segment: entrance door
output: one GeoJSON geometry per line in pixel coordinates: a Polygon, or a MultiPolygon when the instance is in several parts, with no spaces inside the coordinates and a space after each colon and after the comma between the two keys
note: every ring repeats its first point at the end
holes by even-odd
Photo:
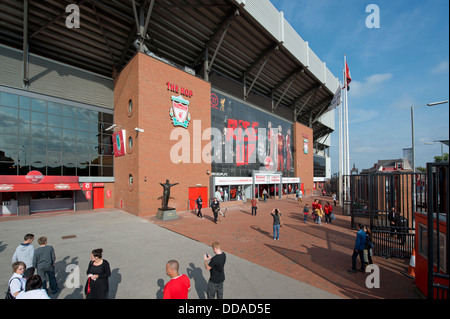
{"type": "Polygon", "coordinates": [[[100,209],[104,208],[104,188],[102,187],[95,187],[97,188],[93,188],[93,209],[100,209]]]}
{"type": "Polygon", "coordinates": [[[198,187],[194,188],[189,188],[189,210],[194,210],[196,209],[195,202],[198,197],[201,196],[203,201],[203,205],[204,207],[208,205],[209,201],[208,200],[208,188],[206,187],[198,187]]]}

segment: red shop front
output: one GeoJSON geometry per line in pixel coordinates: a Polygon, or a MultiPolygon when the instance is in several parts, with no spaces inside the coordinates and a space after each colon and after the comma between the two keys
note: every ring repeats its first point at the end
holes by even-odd
{"type": "Polygon", "coordinates": [[[28,215],[41,212],[56,211],[75,210],[76,204],[76,195],[77,191],[81,191],[79,184],[79,177],[75,176],[45,176],[37,171],[33,171],[23,176],[0,176],[0,202],[1,204],[0,215],[28,215]]]}

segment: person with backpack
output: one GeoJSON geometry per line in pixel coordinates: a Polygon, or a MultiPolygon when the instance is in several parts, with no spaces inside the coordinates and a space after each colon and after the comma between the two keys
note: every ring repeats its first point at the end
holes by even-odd
{"type": "Polygon", "coordinates": [[[24,277],[24,273],[26,270],[26,266],[24,262],[19,261],[17,262],[12,263],[13,273],[8,283],[8,289],[7,294],[5,299],[15,299],[20,292],[25,291],[26,285],[26,278],[24,277]]]}

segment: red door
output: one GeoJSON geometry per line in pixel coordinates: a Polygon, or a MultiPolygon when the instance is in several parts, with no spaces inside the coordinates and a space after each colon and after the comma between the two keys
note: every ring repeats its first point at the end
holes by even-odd
{"type": "Polygon", "coordinates": [[[203,201],[203,206],[207,206],[208,204],[208,188],[206,187],[198,187],[194,188],[189,188],[189,210],[193,210],[197,207],[195,207],[195,202],[198,197],[201,196],[203,201]]]}
{"type": "Polygon", "coordinates": [[[104,208],[104,188],[102,187],[96,187],[98,188],[93,188],[93,209],[100,209],[104,208]]]}

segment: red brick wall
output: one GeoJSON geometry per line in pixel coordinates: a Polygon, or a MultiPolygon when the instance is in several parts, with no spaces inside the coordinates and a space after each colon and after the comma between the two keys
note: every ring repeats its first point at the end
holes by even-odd
{"type": "Polygon", "coordinates": [[[171,199],[168,205],[180,212],[188,209],[188,188],[200,185],[209,187],[209,176],[206,172],[211,170],[211,165],[204,162],[194,164],[193,147],[198,142],[201,150],[210,143],[210,138],[206,141],[200,141],[203,130],[211,127],[210,94],[211,89],[210,84],[202,80],[143,54],[137,54],[116,79],[115,84],[115,123],[123,127],[126,131],[127,156],[115,158],[115,194],[114,202],[116,207],[138,216],[153,216],[161,206],[161,199],[163,189],[160,184],[169,179],[171,183],[181,183],[171,189],[171,199]],[[169,113],[172,104],[171,97],[181,95],[167,89],[167,81],[194,92],[192,97],[182,96],[190,102],[189,109],[192,119],[188,129],[178,128],[179,131],[189,135],[188,148],[184,149],[190,160],[172,162],[170,151],[180,140],[171,141],[170,136],[174,128],[169,113]],[[128,114],[128,104],[131,98],[133,101],[133,114],[128,114]],[[128,185],[128,175],[133,174],[134,184],[132,188],[128,185]],[[133,138],[133,149],[131,153],[128,148],[128,137],[133,138]],[[145,133],[137,133],[133,130],[137,127],[144,129],[145,133]],[[196,135],[194,138],[194,127],[196,127],[196,135]]]}
{"type": "Polygon", "coordinates": [[[301,181],[304,185],[305,195],[310,195],[313,193],[314,175],[313,145],[313,130],[310,128],[298,123],[294,123],[294,132],[295,140],[294,138],[295,147],[294,145],[295,169],[295,176],[301,178],[301,181]],[[309,149],[308,154],[305,154],[303,148],[305,139],[309,140],[308,141],[308,145],[309,149]]]}

